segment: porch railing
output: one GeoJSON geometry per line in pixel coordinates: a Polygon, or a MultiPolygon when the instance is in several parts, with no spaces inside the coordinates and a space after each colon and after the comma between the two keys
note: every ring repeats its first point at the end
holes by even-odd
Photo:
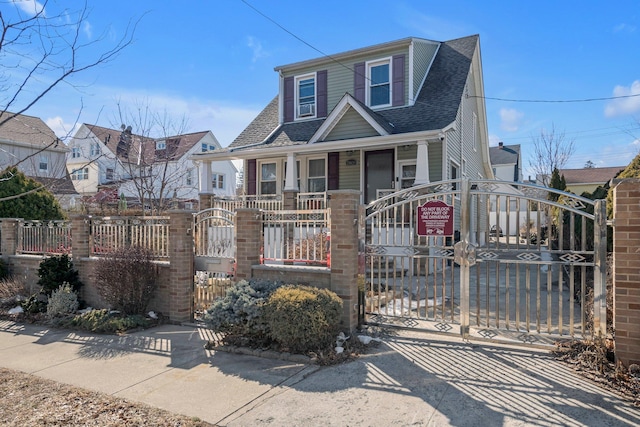
{"type": "Polygon", "coordinates": [[[60,220],[45,221],[35,220],[21,220],[18,224],[18,237],[16,253],[23,254],[62,254],[71,252],[72,239],[71,232],[71,222],[60,220]]]}
{"type": "Polygon", "coordinates": [[[330,266],[330,209],[318,209],[314,210],[296,210],[262,211],[263,232],[262,263],[267,264],[282,264],[305,265],[330,266]]]}
{"type": "Polygon", "coordinates": [[[133,246],[140,246],[150,249],[156,258],[169,258],[169,217],[156,216],[154,217],[114,217],[92,218],[90,230],[90,253],[97,256],[105,254],[124,247],[133,246]]]}
{"type": "Polygon", "coordinates": [[[243,208],[247,208],[267,210],[282,210],[282,197],[279,195],[244,195],[242,196],[234,196],[215,198],[212,202],[211,208],[221,209],[234,212],[236,209],[243,208]]]}

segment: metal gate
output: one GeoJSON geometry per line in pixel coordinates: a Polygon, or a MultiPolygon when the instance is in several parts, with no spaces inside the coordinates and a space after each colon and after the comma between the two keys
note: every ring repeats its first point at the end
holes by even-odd
{"type": "Polygon", "coordinates": [[[195,317],[199,318],[202,314],[211,304],[215,298],[224,296],[227,289],[234,284],[236,251],[235,244],[235,212],[219,208],[210,208],[194,214],[193,226],[194,248],[194,309],[195,317]]]}
{"type": "Polygon", "coordinates": [[[417,186],[386,195],[368,204],[360,232],[365,250],[364,270],[365,288],[364,309],[367,323],[412,327],[445,333],[459,333],[463,338],[508,339],[532,343],[549,343],[560,337],[582,337],[606,334],[606,206],[604,200],[593,201],[576,195],[530,184],[485,180],[460,179],[417,186]],[[454,235],[418,235],[418,207],[434,199],[444,202],[453,213],[454,235]]]}

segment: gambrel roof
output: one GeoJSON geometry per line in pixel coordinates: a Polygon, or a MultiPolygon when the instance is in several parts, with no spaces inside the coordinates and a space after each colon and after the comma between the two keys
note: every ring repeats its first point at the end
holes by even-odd
{"type": "MultiPolygon", "coordinates": [[[[365,105],[360,103],[370,118],[386,129],[389,134],[397,134],[444,129],[455,121],[463,97],[463,93],[471,68],[474,53],[479,44],[479,35],[471,36],[440,43],[438,51],[414,104],[403,107],[374,111],[365,105]]],[[[245,148],[266,148],[280,146],[294,146],[308,143],[331,114],[326,118],[279,124],[279,99],[277,95],[230,145],[229,150],[233,151],[245,148]]],[[[412,39],[406,39],[407,43],[412,39]]]]}

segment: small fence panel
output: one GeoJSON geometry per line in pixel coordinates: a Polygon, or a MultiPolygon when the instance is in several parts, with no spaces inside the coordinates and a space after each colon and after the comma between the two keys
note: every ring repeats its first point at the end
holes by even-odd
{"type": "Polygon", "coordinates": [[[318,210],[270,211],[262,213],[263,229],[263,247],[262,262],[266,264],[292,264],[312,266],[330,266],[330,209],[319,209],[318,210]]]}
{"type": "Polygon", "coordinates": [[[213,199],[211,208],[226,211],[235,212],[236,209],[242,208],[246,208],[268,210],[278,210],[282,209],[282,197],[279,195],[244,195],[246,196],[228,197],[224,197],[213,199]]]}
{"type": "Polygon", "coordinates": [[[124,247],[139,246],[151,250],[156,258],[169,258],[169,217],[106,217],[104,218],[92,218],[90,229],[90,249],[91,255],[103,255],[124,247]]]}
{"type": "Polygon", "coordinates": [[[71,252],[72,239],[71,234],[71,221],[50,221],[24,220],[19,222],[18,227],[18,239],[16,252],[22,254],[67,254],[71,252]]]}

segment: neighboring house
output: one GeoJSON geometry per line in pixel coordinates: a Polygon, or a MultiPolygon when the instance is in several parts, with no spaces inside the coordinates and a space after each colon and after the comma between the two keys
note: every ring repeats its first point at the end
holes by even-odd
{"type": "Polygon", "coordinates": [[[564,176],[566,184],[566,190],[578,195],[580,195],[584,192],[592,193],[599,186],[603,186],[609,182],[620,172],[625,169],[625,166],[616,166],[614,167],[592,168],[570,169],[565,169],[559,170],[560,175],[564,176]]]}
{"type": "Polygon", "coordinates": [[[17,165],[17,168],[27,176],[35,179],[41,183],[54,194],[64,209],[72,207],[77,196],[66,169],[66,157],[69,151],[66,145],[59,140],[53,131],[40,118],[4,112],[0,114],[0,120],[4,120],[8,115],[12,118],[0,126],[0,171],[10,166],[17,165]]]}
{"type": "MultiPolygon", "coordinates": [[[[199,132],[154,139],[133,134],[130,128],[116,130],[92,125],[82,124],[69,144],[71,154],[67,162],[67,167],[78,192],[86,196],[94,196],[102,189],[117,189],[117,194],[123,194],[129,200],[140,202],[147,198],[164,201],[163,206],[167,207],[169,203],[188,208],[197,207],[200,181],[197,165],[189,157],[198,152],[219,150],[221,146],[211,131],[199,132]]],[[[213,193],[221,195],[234,195],[236,190],[236,178],[237,170],[231,161],[211,163],[210,177],[216,181],[210,183],[213,193]]]]}
{"type": "Polygon", "coordinates": [[[489,148],[490,159],[493,173],[496,179],[506,181],[523,182],[521,149],[519,144],[515,145],[505,145],[500,141],[498,146],[489,148]]]}
{"type": "MultiPolygon", "coordinates": [[[[464,177],[476,179],[493,177],[490,167],[479,35],[443,42],[409,38],[277,67],[275,71],[279,74],[279,93],[234,141],[227,149],[192,156],[206,165],[213,161],[238,159],[244,161],[244,189],[247,194],[260,196],[280,194],[284,191],[315,192],[338,189],[353,189],[361,192],[364,203],[377,199],[382,190],[397,190],[419,184],[464,177]]],[[[211,192],[210,188],[202,187],[202,193],[211,192]]]]}

